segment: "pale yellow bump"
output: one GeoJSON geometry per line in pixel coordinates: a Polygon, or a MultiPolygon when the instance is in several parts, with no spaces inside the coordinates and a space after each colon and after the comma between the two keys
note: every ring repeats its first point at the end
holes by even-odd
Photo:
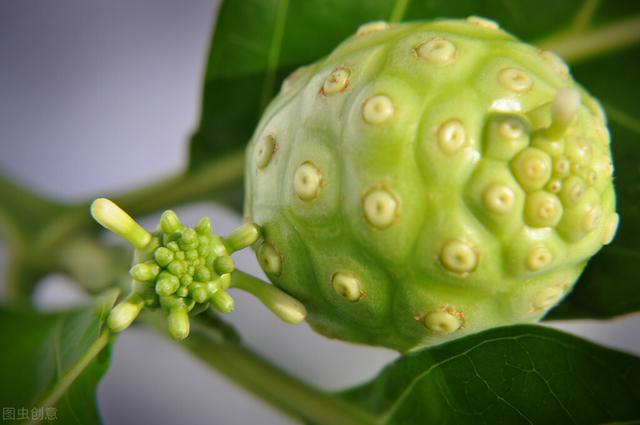
{"type": "Polygon", "coordinates": [[[591,186],[595,185],[598,179],[598,175],[596,171],[592,169],[588,171],[586,177],[587,183],[591,186]]]}
{"type": "Polygon", "coordinates": [[[555,159],[553,165],[553,170],[554,174],[563,177],[568,176],[571,170],[571,162],[567,158],[563,157],[558,157],[560,158],[555,159]]]}
{"type": "Polygon", "coordinates": [[[370,124],[381,124],[390,118],[394,112],[394,107],[390,98],[384,95],[376,95],[366,100],[363,105],[362,112],[363,119],[370,124]]]}
{"type": "Polygon", "coordinates": [[[376,21],[361,25],[358,29],[356,33],[357,36],[362,36],[373,33],[385,30],[389,28],[390,24],[386,22],[382,21],[376,21]]]}
{"type": "Polygon", "coordinates": [[[541,51],[539,55],[551,68],[552,70],[566,80],[569,76],[569,69],[566,63],[557,55],[550,51],[541,51]]]}
{"type": "Polygon", "coordinates": [[[375,228],[380,229],[384,229],[390,226],[396,220],[398,207],[398,202],[394,196],[385,189],[375,189],[366,193],[363,199],[363,203],[364,217],[369,224],[375,228]]]}
{"type": "Polygon", "coordinates": [[[332,278],[332,286],[335,291],[338,294],[346,300],[352,302],[358,302],[363,296],[360,283],[357,278],[341,272],[336,272],[332,278]]]}
{"type": "Polygon", "coordinates": [[[512,169],[516,178],[525,190],[529,191],[541,188],[548,182],[551,174],[551,159],[548,154],[541,150],[536,148],[526,148],[515,157],[512,163],[512,169]]]}
{"type": "Polygon", "coordinates": [[[525,130],[523,124],[518,120],[512,118],[508,118],[501,123],[499,127],[499,132],[502,137],[509,140],[514,140],[519,138],[523,135],[525,130]]]}
{"type": "Polygon", "coordinates": [[[544,289],[540,291],[533,297],[531,305],[531,311],[542,311],[547,310],[557,303],[564,294],[565,288],[559,285],[557,285],[544,289]]]}
{"type": "Polygon", "coordinates": [[[484,193],[483,199],[485,207],[490,211],[494,213],[501,214],[507,213],[513,209],[515,205],[515,194],[513,189],[507,185],[499,183],[497,183],[490,186],[484,193]]]}
{"type": "Polygon", "coordinates": [[[603,208],[599,205],[593,205],[588,211],[585,216],[582,222],[582,227],[584,231],[588,232],[592,232],[599,224],[603,214],[603,208]]]}
{"type": "Polygon", "coordinates": [[[525,202],[525,209],[524,213],[526,223],[533,227],[552,227],[558,224],[558,223],[562,217],[563,209],[560,200],[554,195],[545,191],[539,191],[529,195],[525,202]]]}
{"type": "Polygon", "coordinates": [[[532,158],[524,163],[523,164],[523,174],[528,178],[533,180],[537,180],[543,178],[547,172],[547,165],[545,161],[538,158],[532,158]]]}
{"type": "Polygon", "coordinates": [[[437,132],[438,143],[441,150],[446,154],[453,154],[455,153],[465,146],[467,138],[465,127],[461,121],[457,119],[450,119],[440,126],[437,132]]]}
{"type": "Polygon", "coordinates": [[[442,248],[440,255],[440,261],[446,269],[452,272],[466,274],[474,270],[478,264],[478,255],[474,247],[462,240],[455,239],[446,242],[442,248]]]}
{"type": "Polygon", "coordinates": [[[575,161],[582,163],[590,162],[592,155],[592,149],[590,143],[586,139],[577,137],[570,137],[567,141],[565,153],[568,157],[575,161]]]}
{"type": "Polygon", "coordinates": [[[615,213],[611,213],[607,219],[605,230],[602,241],[603,245],[608,245],[613,239],[616,233],[619,223],[619,215],[615,213]]]}
{"type": "Polygon", "coordinates": [[[272,244],[268,243],[263,243],[258,250],[257,256],[260,264],[265,272],[274,275],[280,275],[282,268],[282,259],[280,255],[272,244]]]}
{"type": "Polygon", "coordinates": [[[309,161],[305,161],[296,170],[294,175],[293,182],[294,191],[299,198],[304,201],[310,201],[316,198],[320,192],[322,186],[323,180],[322,174],[316,165],[309,161]]]}
{"type": "Polygon", "coordinates": [[[350,82],[349,78],[350,78],[351,73],[349,69],[344,67],[338,67],[328,76],[324,82],[322,89],[322,93],[325,95],[332,95],[344,91],[348,86],[350,82]]]}
{"type": "Polygon", "coordinates": [[[265,135],[260,141],[258,147],[256,151],[256,164],[258,168],[262,169],[266,167],[269,163],[276,149],[276,140],[274,136],[270,135],[265,135]]]}
{"type": "Polygon", "coordinates": [[[492,20],[476,16],[470,16],[465,19],[470,24],[482,28],[490,30],[495,30],[499,29],[498,23],[492,20]]]}
{"type": "Polygon", "coordinates": [[[540,245],[533,248],[529,253],[526,259],[526,265],[529,270],[534,271],[538,271],[543,269],[549,266],[553,259],[553,255],[547,247],[543,245],[540,245]]]}
{"type": "Polygon", "coordinates": [[[516,92],[524,92],[532,88],[533,82],[526,72],[516,68],[505,68],[499,72],[498,76],[498,80],[501,85],[506,89],[516,92]]]}
{"type": "Polygon", "coordinates": [[[585,170],[584,166],[578,163],[572,163],[571,168],[573,173],[576,175],[583,177],[585,170]]]}
{"type": "Polygon", "coordinates": [[[571,176],[565,180],[564,185],[560,193],[560,196],[562,200],[566,205],[571,206],[575,205],[582,199],[586,192],[587,188],[585,182],[580,178],[576,176],[571,176]]]}
{"type": "Polygon", "coordinates": [[[562,180],[555,178],[557,179],[554,179],[550,180],[546,187],[547,190],[552,193],[556,194],[560,192],[562,188],[562,180]]]}
{"type": "Polygon", "coordinates": [[[462,327],[463,321],[461,317],[452,312],[444,311],[433,311],[426,314],[424,318],[424,325],[432,331],[443,334],[448,334],[456,331],[462,327]]]}
{"type": "Polygon", "coordinates": [[[450,63],[455,60],[457,51],[455,45],[450,41],[440,37],[436,37],[421,44],[415,49],[418,56],[434,63],[442,65],[450,63]]]}

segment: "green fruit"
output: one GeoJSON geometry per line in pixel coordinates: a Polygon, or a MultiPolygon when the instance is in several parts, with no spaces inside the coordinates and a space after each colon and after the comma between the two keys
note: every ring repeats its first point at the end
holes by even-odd
{"type": "Polygon", "coordinates": [[[266,111],[247,150],[245,218],[263,228],[264,241],[256,248],[259,262],[274,284],[306,304],[309,323],[319,332],[340,339],[407,350],[444,341],[495,326],[537,321],[567,294],[592,255],[613,238],[617,225],[609,136],[600,104],[572,80],[567,67],[559,57],[522,43],[490,21],[474,18],[402,24],[373,23],[365,26],[325,58],[292,74],[266,111]]]}

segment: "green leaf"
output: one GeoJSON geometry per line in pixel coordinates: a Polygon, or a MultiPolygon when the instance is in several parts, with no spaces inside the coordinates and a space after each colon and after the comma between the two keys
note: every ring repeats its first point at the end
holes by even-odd
{"type": "Polygon", "coordinates": [[[640,358],[611,350],[549,328],[528,325],[493,329],[442,345],[409,354],[388,366],[372,381],[343,393],[344,398],[376,415],[379,424],[450,424],[475,423],[516,425],[521,424],[600,424],[640,419],[640,358]]]}
{"type": "Polygon", "coordinates": [[[68,311],[52,313],[42,313],[32,310],[0,308],[0,326],[2,330],[3,346],[0,352],[0,406],[15,410],[17,421],[19,417],[18,409],[28,409],[29,420],[17,422],[28,423],[39,414],[31,409],[43,409],[44,414],[55,414],[57,424],[99,424],[100,420],[96,405],[96,386],[108,368],[110,357],[110,333],[105,330],[104,322],[116,298],[117,291],[111,291],[88,306],[68,311]]]}
{"type": "Polygon", "coordinates": [[[356,1],[328,0],[225,0],[220,8],[205,73],[200,124],[191,142],[191,167],[197,167],[212,159],[243,148],[249,140],[263,110],[278,89],[283,78],[297,67],[313,62],[327,54],[343,40],[355,32],[362,23],[379,20],[411,20],[482,15],[499,21],[503,27],[526,40],[535,40],[553,32],[562,30],[584,2],[579,0],[564,1],[544,0],[533,3],[524,1],[487,0],[479,3],[471,0],[461,1],[362,0],[356,1]]]}
{"type": "Polygon", "coordinates": [[[9,298],[16,299],[27,293],[44,274],[40,265],[35,264],[36,255],[34,247],[36,241],[45,238],[47,227],[67,211],[68,207],[44,198],[15,183],[10,181],[7,177],[0,175],[0,235],[0,239],[7,243],[11,254],[7,269],[7,290],[9,298]]]}
{"type": "Polygon", "coordinates": [[[0,174],[0,192],[2,196],[0,200],[0,238],[8,241],[13,244],[26,244],[28,239],[34,239],[55,219],[67,211],[69,207],[45,198],[11,181],[7,177],[0,174]]]}

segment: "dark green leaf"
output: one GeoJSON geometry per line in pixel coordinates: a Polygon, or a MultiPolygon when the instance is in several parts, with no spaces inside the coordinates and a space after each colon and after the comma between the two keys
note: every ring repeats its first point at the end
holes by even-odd
{"type": "Polygon", "coordinates": [[[342,394],[346,399],[375,414],[380,424],[509,424],[600,424],[640,419],[640,358],[611,350],[549,328],[528,325],[494,329],[445,344],[406,355],[385,368],[374,380],[342,394]]]}
{"type": "Polygon", "coordinates": [[[328,53],[364,23],[379,20],[412,20],[481,15],[496,19],[508,30],[527,40],[535,40],[564,27],[584,1],[579,0],[563,1],[546,0],[537,2],[492,0],[478,2],[473,0],[459,1],[377,0],[344,1],[340,0],[225,0],[220,9],[205,74],[200,125],[192,140],[191,149],[191,166],[196,167],[216,157],[244,147],[248,141],[264,108],[278,89],[283,78],[295,68],[315,61],[328,53]]]}
{"type": "Polygon", "coordinates": [[[31,310],[0,308],[0,327],[2,331],[3,345],[0,351],[0,406],[15,410],[17,423],[26,423],[30,421],[18,421],[18,409],[28,409],[29,420],[39,414],[37,409],[42,408],[43,414],[55,414],[57,424],[76,424],[80,425],[99,424],[100,420],[96,405],[96,386],[106,371],[110,360],[110,335],[104,328],[104,321],[116,298],[116,292],[112,291],[98,299],[95,304],[73,310],[46,314],[31,310]]]}

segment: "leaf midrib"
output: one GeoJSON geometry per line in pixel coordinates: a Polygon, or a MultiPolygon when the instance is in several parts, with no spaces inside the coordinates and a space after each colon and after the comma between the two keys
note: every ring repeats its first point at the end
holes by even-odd
{"type": "Polygon", "coordinates": [[[267,59],[267,66],[260,103],[260,110],[264,110],[271,98],[275,84],[276,74],[278,67],[278,63],[282,46],[287,14],[289,6],[289,0],[279,0],[276,9],[275,23],[267,59]]]}

